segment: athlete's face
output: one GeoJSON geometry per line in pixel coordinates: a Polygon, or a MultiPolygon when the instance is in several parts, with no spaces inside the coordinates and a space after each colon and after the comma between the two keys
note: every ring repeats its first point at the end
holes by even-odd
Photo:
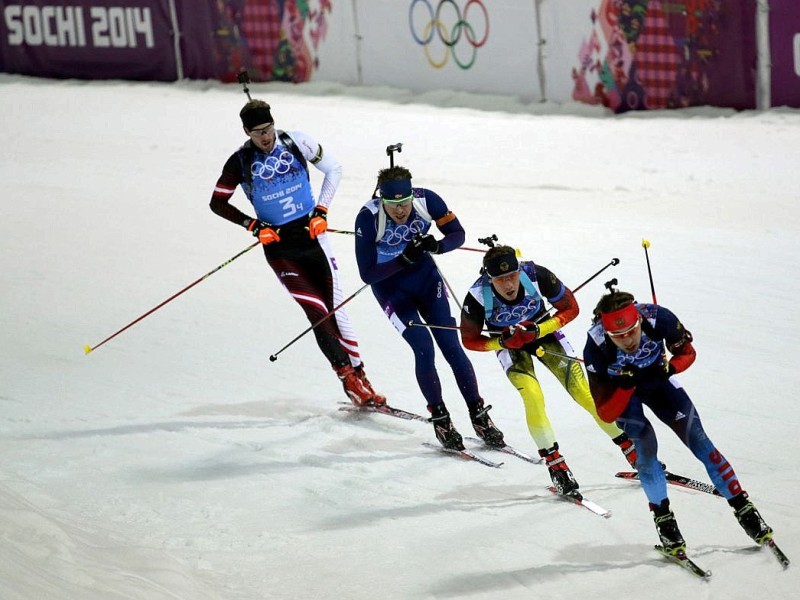
{"type": "Polygon", "coordinates": [[[628,354],[636,353],[640,345],[642,333],[641,320],[640,316],[636,323],[624,330],[612,331],[607,331],[608,336],[615,345],[624,352],[628,354]]]}
{"type": "Polygon", "coordinates": [[[401,225],[406,223],[412,211],[412,200],[410,196],[408,199],[404,199],[400,202],[396,201],[383,201],[383,207],[388,216],[397,224],[401,225]]]}
{"type": "Polygon", "coordinates": [[[519,270],[514,272],[492,278],[491,283],[496,291],[505,299],[510,301],[515,300],[519,292],[520,280],[519,270]]]}
{"type": "Polygon", "coordinates": [[[276,133],[273,123],[263,123],[251,129],[244,128],[244,130],[250,138],[255,146],[260,150],[267,153],[271,152],[274,148],[276,139],[276,133]]]}

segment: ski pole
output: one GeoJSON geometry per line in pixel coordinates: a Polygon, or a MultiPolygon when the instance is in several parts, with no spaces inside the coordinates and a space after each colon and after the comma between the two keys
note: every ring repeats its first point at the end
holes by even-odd
{"type": "MultiPolygon", "coordinates": [[[[329,233],[333,233],[351,235],[355,235],[354,231],[336,229],[328,227],[326,231],[329,233]]],[[[462,246],[456,249],[461,250],[477,252],[484,253],[487,251],[480,248],[475,248],[462,246]]]]}
{"type": "Polygon", "coordinates": [[[650,242],[644,238],[642,241],[642,246],[644,249],[646,260],[649,279],[653,301],[654,304],[657,304],[656,295],[654,288],[654,285],[649,258],[648,249],[650,246],[650,242]]]}
{"type": "Polygon", "coordinates": [[[460,311],[463,311],[463,306],[456,296],[453,289],[444,275],[435,259],[431,256],[435,266],[446,287],[453,299],[456,303],[460,311]]]}
{"type": "MultiPolygon", "coordinates": [[[[431,329],[443,329],[447,330],[460,331],[462,327],[455,325],[440,325],[421,323],[416,322],[412,319],[405,324],[410,327],[421,327],[431,329]]],[[[481,333],[492,335],[501,335],[503,331],[497,330],[482,329],[481,333]]]]}
{"type": "Polygon", "coordinates": [[[88,354],[104,344],[157,310],[166,304],[179,296],[207,278],[219,270],[251,249],[261,243],[257,241],[252,244],[237,254],[215,268],[156,306],[113,334],[92,347],[87,344],[84,348],[85,354],[88,354]]]}
{"type": "MultiPolygon", "coordinates": [[[[610,262],[603,267],[578,286],[572,290],[573,294],[589,283],[598,276],[604,271],[608,268],[612,266],[616,266],[621,261],[617,258],[613,258],[610,262]]],[[[551,316],[550,312],[555,307],[551,307],[542,315],[535,321],[538,324],[551,316]]]]}
{"type": "Polygon", "coordinates": [[[278,355],[288,348],[309,332],[314,329],[334,314],[341,308],[365,289],[370,286],[369,284],[365,284],[355,292],[302,332],[276,352],[268,357],[271,363],[277,360],[278,355]]]}
{"type": "Polygon", "coordinates": [[[612,266],[616,266],[621,261],[617,258],[613,258],[610,262],[603,267],[574,289],[572,290],[573,294],[589,283],[604,271],[608,268],[612,266]]]}
{"type": "Polygon", "coordinates": [[[547,354],[574,361],[582,363],[585,362],[581,359],[576,357],[572,357],[565,354],[547,350],[539,346],[535,351],[536,356],[540,358],[547,354]]]}
{"type": "MultiPolygon", "coordinates": [[[[616,266],[621,260],[617,258],[613,258],[610,262],[603,267],[578,286],[572,290],[573,294],[586,285],[608,268],[612,266],[616,266]]],[[[460,330],[460,327],[454,326],[432,325],[417,323],[411,320],[406,324],[409,326],[436,328],[460,330]]],[[[548,311],[539,317],[536,322],[537,324],[544,320],[550,316],[550,311],[554,307],[551,307],[548,311]]],[[[492,335],[496,335],[500,333],[499,331],[482,330],[483,333],[488,333],[492,335]]]]}

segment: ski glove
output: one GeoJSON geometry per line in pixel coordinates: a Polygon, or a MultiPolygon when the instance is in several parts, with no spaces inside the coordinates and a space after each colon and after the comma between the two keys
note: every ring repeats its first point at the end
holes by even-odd
{"type": "Polygon", "coordinates": [[[311,239],[316,239],[316,237],[326,232],[327,228],[327,208],[320,206],[316,206],[310,217],[309,224],[307,228],[311,239]]]}
{"type": "Polygon", "coordinates": [[[253,236],[258,238],[260,242],[264,245],[280,241],[279,229],[273,229],[269,223],[263,222],[253,218],[247,228],[253,235],[253,236]]]}
{"type": "Polygon", "coordinates": [[[508,326],[503,329],[500,342],[501,346],[507,349],[517,350],[529,343],[535,341],[538,336],[539,330],[538,325],[531,321],[523,321],[514,326],[508,326]]]}
{"type": "Polygon", "coordinates": [[[662,362],[658,363],[642,368],[631,366],[620,373],[617,381],[622,389],[631,389],[640,384],[649,382],[656,383],[667,380],[676,373],[675,366],[668,362],[662,356],[662,362]]]}
{"type": "Polygon", "coordinates": [[[400,256],[401,260],[408,265],[412,265],[421,259],[426,251],[423,241],[423,237],[421,235],[417,234],[406,246],[400,256]]]}
{"type": "Polygon", "coordinates": [[[433,254],[439,254],[441,250],[440,242],[435,239],[433,235],[428,234],[421,238],[421,242],[424,250],[433,254]]]}

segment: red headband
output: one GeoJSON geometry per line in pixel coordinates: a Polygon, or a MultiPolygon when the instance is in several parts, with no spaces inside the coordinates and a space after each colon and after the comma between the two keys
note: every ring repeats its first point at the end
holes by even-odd
{"type": "Polygon", "coordinates": [[[606,332],[620,331],[631,327],[637,323],[639,316],[638,311],[633,303],[613,312],[601,314],[601,321],[606,332]]]}

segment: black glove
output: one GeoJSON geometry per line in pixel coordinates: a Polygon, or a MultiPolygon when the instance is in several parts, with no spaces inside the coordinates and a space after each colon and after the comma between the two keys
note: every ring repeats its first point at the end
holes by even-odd
{"type": "Polygon", "coordinates": [[[401,259],[408,265],[412,265],[421,259],[426,251],[423,242],[423,237],[417,233],[406,246],[401,255],[401,259]]]}
{"type": "Polygon", "coordinates": [[[622,389],[630,389],[635,388],[638,382],[636,374],[639,370],[633,367],[620,372],[618,376],[613,379],[622,389]]]}
{"type": "Polygon", "coordinates": [[[440,242],[435,239],[433,235],[428,234],[421,238],[422,245],[425,251],[435,254],[439,254],[441,249],[440,242]]]}
{"type": "Polygon", "coordinates": [[[648,382],[655,383],[667,380],[671,376],[675,373],[675,369],[669,362],[661,362],[642,368],[638,368],[634,366],[629,366],[619,374],[617,381],[622,389],[630,389],[640,384],[648,382]]]}

